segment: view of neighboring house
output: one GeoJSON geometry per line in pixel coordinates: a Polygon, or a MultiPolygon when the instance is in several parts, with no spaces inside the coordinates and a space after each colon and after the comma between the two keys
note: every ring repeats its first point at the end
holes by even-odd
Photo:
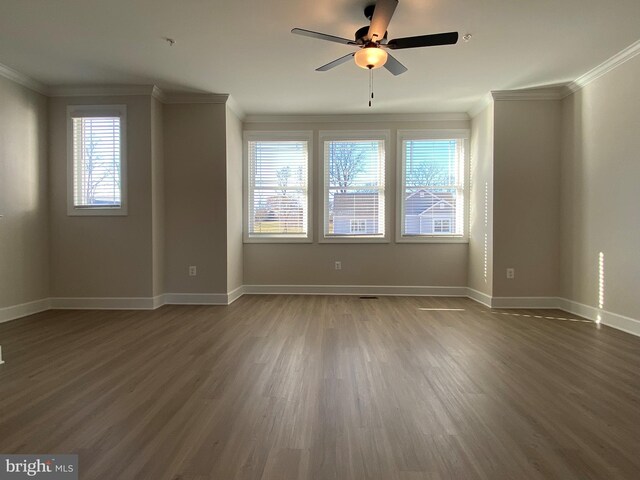
{"type": "MultiPolygon", "coordinates": [[[[456,230],[455,193],[443,191],[435,192],[426,189],[422,189],[408,195],[405,199],[405,218],[404,235],[435,234],[454,234],[456,230]]],[[[370,235],[376,233],[379,220],[379,197],[377,193],[335,193],[333,203],[333,235],[352,234],[370,235]]]]}
{"type": "Polygon", "coordinates": [[[258,233],[283,232],[296,233],[304,231],[304,211],[299,199],[289,195],[274,195],[266,198],[260,208],[256,209],[254,220],[254,230],[258,233]]]}
{"type": "Polygon", "coordinates": [[[451,234],[456,232],[456,215],[455,210],[456,198],[455,193],[451,192],[443,191],[434,192],[429,190],[421,189],[405,197],[404,211],[405,217],[404,234],[409,235],[432,234],[451,234]]]}
{"type": "Polygon", "coordinates": [[[337,235],[346,234],[372,235],[378,233],[379,211],[379,194],[374,192],[370,193],[361,193],[335,193],[333,196],[333,234],[337,235]]]}

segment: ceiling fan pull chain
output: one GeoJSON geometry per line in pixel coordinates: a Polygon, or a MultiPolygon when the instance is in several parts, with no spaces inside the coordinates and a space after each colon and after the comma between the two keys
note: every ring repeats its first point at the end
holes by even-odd
{"type": "Polygon", "coordinates": [[[369,94],[369,101],[368,103],[369,107],[372,107],[372,101],[374,97],[373,90],[373,69],[369,68],[369,94]]]}

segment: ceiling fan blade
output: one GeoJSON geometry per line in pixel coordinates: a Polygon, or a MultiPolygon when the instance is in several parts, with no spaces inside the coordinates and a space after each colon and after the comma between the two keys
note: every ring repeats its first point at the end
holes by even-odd
{"type": "Polygon", "coordinates": [[[393,39],[386,44],[386,47],[392,49],[400,49],[435,46],[456,44],[458,40],[458,32],[449,32],[447,33],[443,33],[393,39]]]}
{"type": "Polygon", "coordinates": [[[407,67],[406,67],[396,59],[396,58],[389,54],[387,54],[387,60],[384,67],[395,76],[399,75],[407,71],[407,67]]]}
{"type": "Polygon", "coordinates": [[[344,38],[326,34],[303,29],[297,28],[291,29],[291,33],[304,36],[339,43],[349,45],[357,45],[357,43],[351,40],[344,38]]]}
{"type": "Polygon", "coordinates": [[[398,4],[398,0],[378,0],[376,3],[367,36],[368,39],[374,41],[381,41],[384,37],[391,19],[398,4]]]}
{"type": "Polygon", "coordinates": [[[348,54],[333,61],[316,69],[316,71],[327,71],[348,61],[355,55],[355,52],[351,52],[353,53],[348,54]]]}

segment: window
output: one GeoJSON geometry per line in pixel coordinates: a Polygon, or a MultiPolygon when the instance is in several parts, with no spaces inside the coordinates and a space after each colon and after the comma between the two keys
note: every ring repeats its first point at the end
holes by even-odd
{"type": "Polygon", "coordinates": [[[110,106],[68,106],[68,215],[127,215],[126,194],[126,107],[122,105],[110,106]]]}
{"type": "Polygon", "coordinates": [[[365,233],[366,231],[366,220],[360,220],[352,219],[350,225],[350,233],[357,234],[365,233]]]}
{"type": "Polygon", "coordinates": [[[385,241],[385,147],[388,134],[384,132],[321,132],[324,161],[324,191],[323,240],[344,240],[385,241]]]}
{"type": "Polygon", "coordinates": [[[451,223],[450,219],[438,219],[434,218],[433,221],[433,232],[436,233],[450,233],[451,231],[451,223]]]}
{"type": "Polygon", "coordinates": [[[246,187],[247,197],[245,215],[245,241],[268,242],[310,241],[309,202],[309,188],[310,158],[312,135],[308,132],[271,133],[265,132],[249,132],[245,134],[246,158],[246,187]]]}
{"type": "Polygon", "coordinates": [[[400,131],[398,140],[400,164],[399,177],[401,181],[398,198],[398,203],[400,207],[398,241],[465,241],[466,231],[466,223],[467,199],[465,175],[468,131],[400,131]]]}

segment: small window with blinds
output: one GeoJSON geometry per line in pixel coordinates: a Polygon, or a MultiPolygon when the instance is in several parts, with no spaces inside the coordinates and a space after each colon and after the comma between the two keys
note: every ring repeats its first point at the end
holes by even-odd
{"type": "Polygon", "coordinates": [[[275,242],[310,241],[309,202],[309,186],[311,146],[311,133],[304,132],[274,133],[247,132],[245,136],[246,154],[246,190],[247,191],[245,241],[254,242],[275,242]]]}
{"type": "Polygon", "coordinates": [[[116,106],[69,106],[68,111],[69,148],[68,169],[68,181],[69,185],[68,200],[68,215],[126,215],[125,152],[126,107],[122,105],[116,106]]]}
{"type": "Polygon", "coordinates": [[[466,233],[466,224],[467,198],[465,173],[467,164],[466,158],[468,131],[416,132],[400,131],[398,144],[400,149],[401,169],[399,177],[402,183],[399,193],[400,216],[400,241],[457,241],[464,240],[466,233]]]}
{"type": "Polygon", "coordinates": [[[336,133],[324,132],[321,134],[324,159],[324,214],[323,218],[324,240],[365,241],[375,241],[386,240],[385,229],[385,145],[386,133],[366,132],[336,133]]]}

